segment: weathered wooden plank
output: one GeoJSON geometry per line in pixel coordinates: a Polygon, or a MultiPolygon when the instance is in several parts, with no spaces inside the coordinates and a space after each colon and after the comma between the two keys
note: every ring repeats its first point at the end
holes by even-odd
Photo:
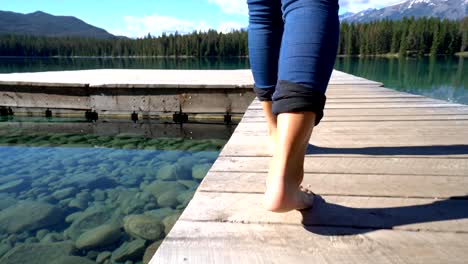
{"type": "MultiPolygon", "coordinates": [[[[303,186],[309,186],[315,192],[323,195],[393,197],[434,198],[448,198],[454,196],[468,196],[468,177],[448,176],[443,177],[437,176],[392,175],[358,174],[318,174],[307,173],[304,175],[303,186]]],[[[265,189],[265,180],[267,176],[267,172],[209,172],[198,189],[199,191],[218,192],[232,192],[263,193],[265,189]]]]}
{"type": "MultiPolygon", "coordinates": [[[[463,158],[440,158],[428,156],[424,158],[380,156],[368,157],[353,157],[315,156],[307,155],[305,158],[304,171],[307,173],[340,174],[370,174],[393,175],[401,175],[442,176],[461,176],[468,177],[468,161],[463,158]]],[[[220,156],[210,170],[225,172],[233,171],[240,172],[267,172],[270,157],[230,157],[220,156]]]]}
{"type": "MultiPolygon", "coordinates": [[[[324,112],[325,118],[329,116],[343,116],[347,117],[368,116],[373,116],[377,117],[386,116],[409,116],[426,115],[433,116],[437,117],[445,115],[453,115],[468,114],[468,107],[454,106],[456,107],[438,108],[427,107],[425,108],[420,107],[418,108],[406,108],[376,109],[329,109],[325,108],[324,112]]],[[[262,109],[251,109],[245,113],[243,117],[253,117],[264,116],[262,109]]]]}
{"type": "MultiPolygon", "coordinates": [[[[412,102],[408,103],[404,102],[398,103],[389,103],[367,104],[357,104],[349,103],[331,104],[327,104],[325,108],[332,109],[365,109],[398,108],[402,107],[413,108],[426,108],[428,107],[435,108],[458,107],[463,106],[458,104],[442,103],[436,104],[421,102],[412,102]]],[[[257,106],[249,106],[248,110],[257,110],[261,109],[261,105],[257,106]]]]}
{"type": "MultiPolygon", "coordinates": [[[[435,121],[458,120],[468,120],[468,114],[463,115],[425,115],[403,116],[356,116],[352,117],[348,116],[329,116],[325,115],[321,122],[351,122],[370,121],[374,122],[397,121],[419,121],[423,120],[430,121],[435,121]]],[[[243,117],[243,123],[260,123],[264,124],[266,121],[265,117],[259,115],[258,117],[252,116],[243,117]]]]}
{"type": "Polygon", "coordinates": [[[332,196],[317,196],[313,209],[301,212],[296,210],[280,214],[267,211],[262,206],[263,194],[251,193],[198,192],[197,192],[191,201],[191,205],[183,212],[181,220],[202,221],[232,222],[241,223],[306,225],[347,227],[360,228],[380,228],[417,231],[421,230],[443,232],[468,232],[468,200],[459,200],[445,199],[441,200],[429,199],[403,198],[370,197],[332,196]]]}
{"type": "MultiPolygon", "coordinates": [[[[408,129],[430,129],[428,128],[439,129],[448,128],[454,130],[460,130],[460,132],[468,133],[468,120],[450,120],[440,121],[422,120],[417,122],[411,121],[403,121],[381,122],[383,123],[361,121],[359,122],[345,121],[335,124],[330,123],[317,126],[317,132],[325,131],[337,129],[341,130],[341,131],[350,129],[352,134],[353,129],[360,128],[356,131],[370,131],[383,128],[388,129],[401,128],[405,128],[405,130],[399,132],[404,132],[408,129]]],[[[254,131],[261,135],[265,130],[266,124],[252,123],[242,122],[237,126],[236,131],[254,131]]],[[[374,132],[380,132],[379,130],[374,132]]]]}
{"type": "MultiPolygon", "coordinates": [[[[396,134],[392,135],[388,133],[380,134],[349,134],[345,137],[340,137],[339,133],[334,133],[326,134],[322,133],[320,136],[316,134],[311,137],[307,151],[310,156],[383,156],[390,157],[394,156],[405,157],[423,157],[427,156],[446,157],[463,157],[468,158],[468,144],[466,135],[462,134],[450,133],[446,134],[447,138],[441,137],[435,133],[431,135],[403,134],[396,134]]],[[[240,131],[233,135],[222,151],[221,156],[271,156],[269,139],[266,135],[262,136],[246,135],[240,131]]]]}
{"type": "Polygon", "coordinates": [[[466,245],[468,234],[397,231],[323,227],[310,227],[304,228],[300,226],[232,223],[178,221],[151,261],[151,264],[192,263],[208,264],[213,263],[263,263],[380,263],[384,264],[389,263],[465,263],[468,256],[466,245]]]}

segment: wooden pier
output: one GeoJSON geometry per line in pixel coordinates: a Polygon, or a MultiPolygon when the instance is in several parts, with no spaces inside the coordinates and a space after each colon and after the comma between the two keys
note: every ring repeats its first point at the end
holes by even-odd
{"type": "Polygon", "coordinates": [[[382,84],[335,71],[328,90],[325,118],[314,130],[306,158],[304,183],[320,196],[313,209],[303,213],[296,211],[283,214],[269,213],[262,208],[261,203],[270,157],[268,153],[265,121],[258,100],[252,102],[233,135],[197,191],[193,199],[152,259],[151,263],[383,263],[468,263],[468,106],[408,94],[381,87],[382,84]]]}

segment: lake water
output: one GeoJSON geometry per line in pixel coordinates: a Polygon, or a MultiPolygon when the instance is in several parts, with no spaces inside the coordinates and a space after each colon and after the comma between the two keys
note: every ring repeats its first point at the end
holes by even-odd
{"type": "MultiPolygon", "coordinates": [[[[468,58],[449,57],[427,58],[362,58],[349,57],[345,58],[337,58],[336,69],[355,75],[381,82],[387,87],[398,90],[459,103],[468,104],[468,58]]],[[[248,58],[205,58],[201,59],[195,58],[78,58],[0,58],[0,73],[75,70],[111,68],[126,69],[249,69],[248,58]]]]}
{"type": "Polygon", "coordinates": [[[83,120],[55,119],[1,118],[0,126],[0,263],[52,263],[138,263],[147,262],[187,205],[199,184],[210,168],[235,127],[218,124],[198,124],[176,125],[163,123],[137,124],[122,121],[90,123],[83,120]]]}
{"type": "Polygon", "coordinates": [[[359,58],[347,57],[345,58],[338,58],[335,68],[348,73],[384,83],[385,87],[391,88],[401,91],[444,100],[457,103],[468,104],[468,58],[449,57],[427,58],[359,58]]]}

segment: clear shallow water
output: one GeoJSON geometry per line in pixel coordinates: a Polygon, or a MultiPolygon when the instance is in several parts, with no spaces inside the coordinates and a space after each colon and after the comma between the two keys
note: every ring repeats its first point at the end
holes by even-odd
{"type": "Polygon", "coordinates": [[[33,260],[37,263],[49,263],[54,259],[58,263],[94,263],[98,260],[107,259],[107,263],[141,263],[146,252],[146,259],[152,255],[191,199],[197,187],[217,157],[226,140],[220,139],[155,138],[124,134],[106,135],[98,134],[52,133],[53,129],[41,132],[17,128],[27,123],[9,125],[5,122],[0,125],[0,263],[22,263],[33,260]]]}
{"type": "Polygon", "coordinates": [[[448,57],[426,58],[367,58],[345,57],[343,58],[338,58],[335,67],[337,69],[348,73],[384,83],[384,86],[401,91],[444,100],[457,103],[468,104],[468,58],[448,57]]]}

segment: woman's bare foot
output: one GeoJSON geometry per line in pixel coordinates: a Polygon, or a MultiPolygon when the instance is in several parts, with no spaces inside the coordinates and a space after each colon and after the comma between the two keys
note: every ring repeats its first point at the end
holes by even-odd
{"type": "Polygon", "coordinates": [[[285,212],[297,209],[299,210],[309,208],[313,203],[313,193],[300,187],[304,174],[303,167],[306,148],[312,132],[315,121],[315,114],[311,112],[305,112],[303,113],[286,113],[278,115],[277,130],[277,145],[271,162],[267,180],[267,188],[264,198],[264,205],[266,209],[275,212],[285,212]]]}

